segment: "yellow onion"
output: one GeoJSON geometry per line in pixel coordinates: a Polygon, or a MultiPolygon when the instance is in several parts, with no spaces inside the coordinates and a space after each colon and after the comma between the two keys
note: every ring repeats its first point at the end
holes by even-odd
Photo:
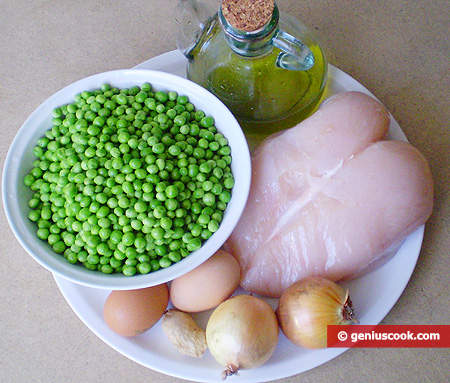
{"type": "Polygon", "coordinates": [[[353,307],[347,291],[335,283],[327,279],[320,277],[308,277],[295,283],[285,290],[280,297],[276,313],[283,333],[292,342],[298,346],[312,349],[325,348],[327,345],[327,325],[347,325],[353,322],[357,323],[353,307]]]}
{"type": "Polygon", "coordinates": [[[265,363],[274,352],[278,341],[279,331],[279,325],[274,311],[271,306],[262,299],[249,295],[237,295],[223,302],[215,309],[207,323],[206,332],[207,345],[211,354],[218,363],[227,368],[223,373],[223,378],[236,373],[240,369],[248,369],[255,368],[265,363]]]}

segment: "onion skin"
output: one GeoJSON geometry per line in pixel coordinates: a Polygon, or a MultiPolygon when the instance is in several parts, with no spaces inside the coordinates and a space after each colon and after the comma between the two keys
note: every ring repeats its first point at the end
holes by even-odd
{"type": "Polygon", "coordinates": [[[270,305],[261,299],[250,295],[237,295],[223,302],[214,310],[207,324],[206,331],[207,344],[210,352],[216,361],[227,368],[224,372],[223,378],[237,373],[238,369],[249,369],[258,367],[265,363],[273,353],[277,345],[279,334],[279,325],[274,311],[270,305]]]}
{"type": "Polygon", "coordinates": [[[279,321],[281,330],[288,339],[297,346],[312,349],[319,349],[327,347],[327,325],[347,325],[353,323],[357,323],[351,301],[346,290],[335,283],[327,279],[320,277],[308,277],[293,284],[283,292],[279,300],[276,313],[279,321]]]}

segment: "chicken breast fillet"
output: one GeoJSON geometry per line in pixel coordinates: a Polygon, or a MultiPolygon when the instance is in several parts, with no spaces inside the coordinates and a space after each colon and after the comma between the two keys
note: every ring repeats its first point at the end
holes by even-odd
{"type": "Polygon", "coordinates": [[[266,139],[252,155],[252,182],[248,203],[238,224],[225,246],[238,260],[242,272],[241,286],[248,291],[278,298],[284,290],[294,282],[307,276],[318,275],[335,281],[352,278],[368,271],[385,259],[393,255],[407,236],[427,221],[433,209],[433,181],[428,163],[421,153],[408,143],[385,139],[390,125],[389,113],[383,105],[369,96],[359,92],[345,92],[328,99],[316,113],[295,127],[266,139]]]}

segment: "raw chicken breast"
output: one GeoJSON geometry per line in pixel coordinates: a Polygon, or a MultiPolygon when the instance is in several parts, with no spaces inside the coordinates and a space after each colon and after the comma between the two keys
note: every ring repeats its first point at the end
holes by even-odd
{"type": "Polygon", "coordinates": [[[311,275],[319,275],[335,281],[360,275],[394,254],[405,238],[416,229],[425,223],[431,214],[433,205],[433,181],[427,161],[411,144],[398,141],[383,141],[389,129],[389,112],[377,101],[361,92],[344,92],[331,98],[312,116],[295,127],[265,140],[252,156],[252,183],[248,202],[241,219],[226,244],[226,248],[236,256],[242,271],[241,286],[248,291],[276,298],[295,281],[311,275]]]}

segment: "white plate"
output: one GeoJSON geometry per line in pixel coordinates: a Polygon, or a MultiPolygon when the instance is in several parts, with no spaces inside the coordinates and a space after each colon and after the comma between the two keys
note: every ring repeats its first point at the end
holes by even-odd
{"type": "MultiPolygon", "coordinates": [[[[102,310],[109,291],[94,289],[74,284],[55,275],[55,280],[68,303],[83,322],[102,340],[123,355],[146,367],[168,375],[197,382],[222,382],[220,373],[223,369],[208,352],[200,360],[181,355],[172,345],[163,332],[159,323],[148,332],[133,338],[124,338],[112,332],[103,321],[102,310]]],[[[408,237],[394,257],[380,268],[358,279],[346,284],[350,291],[356,312],[361,324],[376,325],[382,320],[396,303],[410,279],[420,252],[424,231],[424,225],[408,237]]],[[[345,348],[333,348],[311,351],[296,347],[281,334],[276,351],[266,364],[256,369],[240,371],[239,376],[231,376],[226,380],[243,383],[272,381],[301,373],[327,362],[344,352],[345,348]]],[[[185,76],[185,58],[177,51],[172,51],[140,64],[137,68],[161,70],[180,75],[185,76]]],[[[347,90],[357,90],[372,95],[367,89],[345,73],[330,65],[329,70],[329,85],[331,94],[347,90]]],[[[396,121],[392,117],[390,139],[407,140],[396,121]]],[[[197,318],[204,325],[207,316],[197,318]]],[[[272,300],[271,305],[277,303],[272,300]]]]}

